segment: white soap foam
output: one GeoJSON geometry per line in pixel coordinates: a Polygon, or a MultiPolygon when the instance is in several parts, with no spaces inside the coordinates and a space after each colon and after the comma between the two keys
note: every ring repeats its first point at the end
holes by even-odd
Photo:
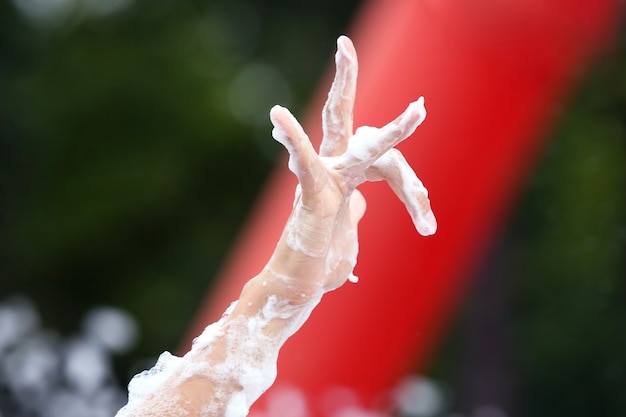
{"type": "Polygon", "coordinates": [[[263,308],[256,315],[248,317],[242,316],[227,320],[236,305],[234,302],[219,321],[209,326],[194,340],[191,351],[181,358],[164,351],[154,367],[135,376],[129,384],[129,403],[117,413],[117,417],[134,416],[140,414],[154,414],[157,410],[162,413],[170,412],[174,415],[183,415],[183,410],[173,410],[173,405],[182,398],[174,393],[173,387],[186,380],[199,377],[205,378],[214,384],[215,391],[210,402],[203,411],[203,417],[222,415],[232,417],[245,417],[252,403],[270,387],[276,378],[276,366],[279,349],[290,336],[301,327],[321,298],[321,292],[305,303],[296,305],[272,295],[268,296],[263,308]],[[225,342],[225,358],[214,363],[207,363],[203,356],[219,338],[225,342]],[[270,326],[278,320],[278,325],[270,326]],[[149,404],[149,410],[143,408],[149,404]]]}
{"type": "Polygon", "coordinates": [[[288,168],[295,174],[297,175],[299,174],[298,167],[295,160],[292,155],[294,154],[294,149],[291,143],[288,138],[286,131],[281,127],[279,125],[275,125],[272,130],[272,137],[286,148],[289,154],[288,168]]]}
{"type": "Polygon", "coordinates": [[[325,136],[320,150],[320,154],[325,155],[332,155],[337,152],[345,135],[351,135],[352,127],[352,110],[355,93],[357,76],[358,76],[358,66],[356,58],[347,52],[340,37],[337,43],[338,48],[335,57],[337,71],[329,92],[328,97],[322,112],[322,128],[325,136]],[[342,60],[348,60],[347,66],[342,64],[342,60]]]}
{"type": "Polygon", "coordinates": [[[428,197],[428,191],[399,151],[392,149],[379,158],[374,164],[381,172],[383,176],[390,177],[397,172],[396,179],[399,182],[397,191],[401,200],[404,202],[416,228],[421,234],[426,236],[434,234],[437,228],[437,223],[430,207],[430,203],[428,197]]]}
{"type": "Polygon", "coordinates": [[[285,227],[286,239],[287,245],[293,250],[304,254],[308,256],[318,258],[324,256],[328,250],[331,237],[329,231],[321,231],[319,226],[314,224],[310,224],[314,219],[303,207],[301,202],[298,202],[292,216],[285,227]]]}
{"type": "Polygon", "coordinates": [[[359,169],[363,169],[373,163],[376,156],[380,154],[382,150],[391,148],[410,136],[415,130],[424,120],[426,116],[426,111],[424,105],[424,98],[420,97],[417,101],[411,103],[399,118],[395,121],[388,124],[381,128],[376,128],[368,126],[362,126],[357,129],[355,133],[348,141],[348,145],[346,153],[341,156],[346,167],[350,167],[355,166],[359,169]]]}

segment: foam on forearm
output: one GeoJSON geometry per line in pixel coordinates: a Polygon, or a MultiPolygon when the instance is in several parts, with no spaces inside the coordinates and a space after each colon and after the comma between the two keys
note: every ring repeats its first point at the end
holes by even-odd
{"type": "MultiPolygon", "coordinates": [[[[129,383],[129,403],[117,413],[117,417],[156,416],[186,416],[184,409],[184,396],[177,390],[184,382],[194,378],[204,378],[212,384],[212,392],[207,392],[206,402],[200,412],[201,416],[210,417],[220,415],[227,417],[245,417],[251,405],[275,380],[277,359],[279,350],[286,340],[301,327],[321,298],[321,292],[307,297],[307,302],[295,305],[274,295],[267,296],[265,303],[257,313],[251,316],[241,315],[235,318],[229,317],[237,304],[233,303],[219,321],[208,326],[194,341],[191,350],[181,358],[167,352],[163,353],[152,368],[137,375],[129,383]],[[269,324],[277,320],[281,323],[271,328],[279,330],[275,333],[268,333],[269,324]],[[211,350],[216,348],[218,342],[220,355],[210,355],[211,350]]],[[[285,280],[289,277],[272,277],[285,280]]]]}

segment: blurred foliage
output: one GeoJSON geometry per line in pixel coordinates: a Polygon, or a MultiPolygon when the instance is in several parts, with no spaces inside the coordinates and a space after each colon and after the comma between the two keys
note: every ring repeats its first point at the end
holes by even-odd
{"type": "Polygon", "coordinates": [[[452,384],[457,410],[470,414],[480,403],[493,404],[513,416],[626,416],[626,52],[626,29],[623,25],[616,44],[593,65],[563,108],[537,166],[528,181],[515,213],[476,278],[477,284],[463,306],[432,372],[452,384]]]}
{"type": "Polygon", "coordinates": [[[626,32],[622,29],[620,44],[599,62],[574,96],[534,178],[518,217],[517,229],[519,257],[518,285],[516,298],[515,344],[520,360],[519,369],[528,415],[615,416],[626,415],[626,273],[626,32]]]}
{"type": "MultiPolygon", "coordinates": [[[[137,370],[135,363],[176,347],[281,149],[271,140],[267,111],[272,103],[282,103],[299,113],[333,54],[335,37],[345,29],[359,1],[136,0],[113,12],[89,12],[88,7],[63,10],[47,20],[30,18],[14,6],[28,1],[0,2],[0,295],[23,293],[35,301],[46,325],[67,332],[77,329],[79,318],[94,305],[110,304],[128,309],[141,323],[141,345],[118,363],[122,380],[137,370]]],[[[519,389],[519,408],[506,410],[513,415],[626,416],[626,210],[626,38],[622,32],[622,43],[592,70],[580,90],[571,99],[520,204],[497,256],[507,262],[502,266],[509,303],[503,317],[511,368],[519,389]]],[[[452,381],[463,359],[459,353],[478,300],[472,296],[435,368],[452,381]]],[[[97,0],[78,0],[71,4],[96,4],[97,0]]],[[[480,340],[485,350],[493,341],[480,340]]]]}
{"type": "MultiPolygon", "coordinates": [[[[345,26],[357,2],[211,1],[136,1],[113,14],[92,15],[79,8],[34,18],[5,2],[0,4],[0,185],[1,189],[0,292],[4,294],[23,293],[32,298],[41,310],[47,325],[67,332],[78,327],[79,317],[94,304],[112,304],[129,310],[141,322],[141,346],[120,366],[127,369],[138,358],[155,356],[164,349],[174,350],[281,149],[271,138],[268,112],[270,104],[286,104],[298,113],[333,55],[335,38],[345,26]],[[249,87],[246,97],[233,97],[233,83],[247,67],[252,69],[239,89],[249,87]],[[250,124],[236,114],[239,110],[258,117],[250,124]]],[[[30,3],[16,0],[15,5],[30,3]]]]}

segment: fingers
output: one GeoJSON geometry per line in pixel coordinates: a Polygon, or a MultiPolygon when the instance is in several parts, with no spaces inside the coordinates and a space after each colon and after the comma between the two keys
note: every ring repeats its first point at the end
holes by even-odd
{"type": "Polygon", "coordinates": [[[337,41],[337,51],[335,56],[336,72],[334,80],[322,113],[323,138],[320,150],[320,156],[339,156],[346,150],[348,140],[353,134],[353,112],[356,90],[356,84],[358,69],[357,55],[351,40],[345,36],[340,36],[337,41]]]}
{"type": "Polygon", "coordinates": [[[379,129],[370,127],[360,127],[348,142],[347,150],[342,156],[341,165],[346,169],[353,171],[358,171],[367,169],[371,164],[392,148],[411,135],[420,124],[422,123],[426,116],[423,96],[416,101],[411,103],[403,113],[393,121],[379,129]]]}
{"type": "Polygon", "coordinates": [[[431,209],[428,197],[428,192],[400,151],[396,149],[391,149],[375,161],[366,172],[366,178],[371,181],[386,180],[399,198],[405,205],[412,219],[415,226],[419,233],[425,236],[434,234],[437,228],[437,223],[434,215],[431,209]]]}
{"type": "Polygon", "coordinates": [[[312,172],[315,165],[319,163],[317,155],[308,137],[300,124],[292,114],[286,108],[279,106],[274,106],[270,111],[270,118],[274,127],[272,133],[273,138],[283,145],[287,150],[290,156],[289,161],[289,169],[297,176],[299,181],[303,188],[312,188],[314,179],[312,172]]]}

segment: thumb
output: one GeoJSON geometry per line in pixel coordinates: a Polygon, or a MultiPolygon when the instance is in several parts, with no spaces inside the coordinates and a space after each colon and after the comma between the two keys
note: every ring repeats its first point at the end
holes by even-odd
{"type": "Polygon", "coordinates": [[[362,194],[358,190],[354,190],[351,196],[350,201],[350,219],[353,225],[357,226],[359,222],[365,213],[366,209],[366,201],[362,194]]]}

